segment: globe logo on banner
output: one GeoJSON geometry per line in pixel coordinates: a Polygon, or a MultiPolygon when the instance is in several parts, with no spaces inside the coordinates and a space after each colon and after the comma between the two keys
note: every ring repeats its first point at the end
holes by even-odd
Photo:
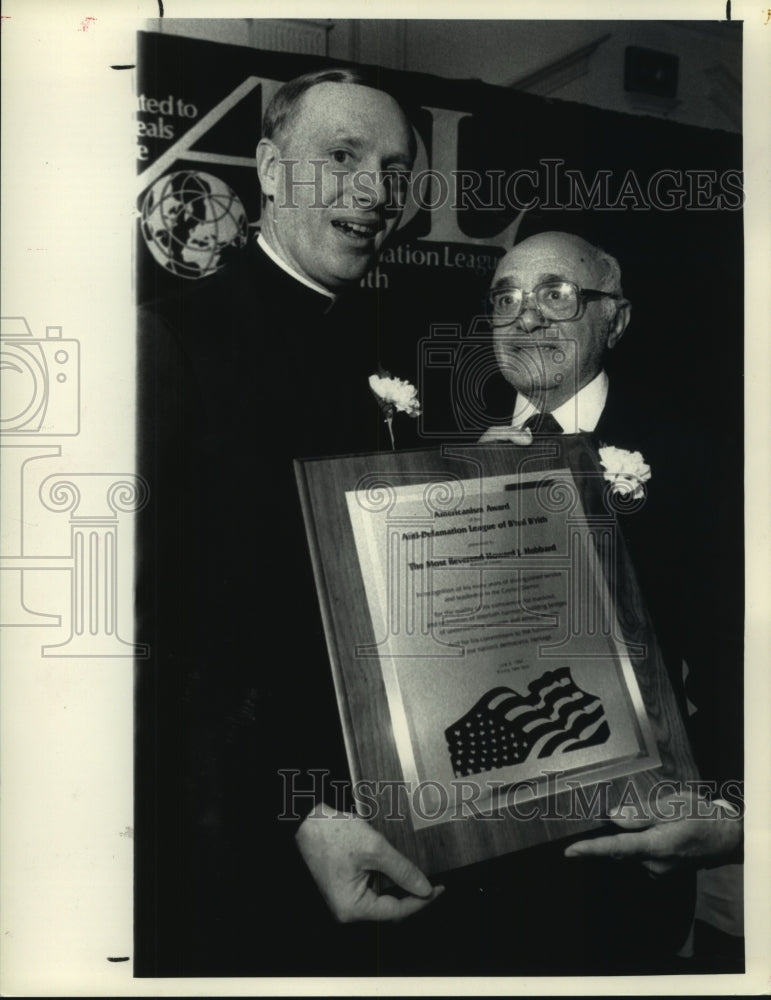
{"type": "Polygon", "coordinates": [[[157,263],[178,277],[196,279],[212,274],[222,266],[224,251],[228,248],[242,248],[248,238],[248,221],[244,207],[236,193],[220,179],[207,173],[195,171],[182,171],[163,176],[148,189],[141,208],[141,228],[147,246],[157,263]]]}

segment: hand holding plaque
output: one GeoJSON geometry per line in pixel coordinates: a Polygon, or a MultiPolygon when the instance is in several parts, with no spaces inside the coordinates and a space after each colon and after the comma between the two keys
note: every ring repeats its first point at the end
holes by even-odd
{"type": "Polygon", "coordinates": [[[351,768],[361,814],[427,874],[599,826],[631,781],[641,796],[662,776],[685,778],[694,773],[685,736],[616,526],[609,492],[591,447],[580,436],[542,441],[528,448],[482,446],[298,462],[298,474],[351,768]]]}

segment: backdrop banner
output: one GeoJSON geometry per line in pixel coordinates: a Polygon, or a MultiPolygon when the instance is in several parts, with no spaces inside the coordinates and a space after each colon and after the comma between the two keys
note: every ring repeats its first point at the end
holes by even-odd
{"type": "MultiPolygon", "coordinates": [[[[404,352],[404,361],[425,379],[446,380],[449,372],[440,365],[425,371],[425,349],[430,339],[452,344],[455,377],[462,377],[465,341],[473,338],[473,318],[479,313],[498,259],[513,243],[537,232],[560,230],[578,233],[619,258],[626,294],[634,306],[633,326],[611,358],[679,401],[685,411],[708,404],[717,369],[728,407],[722,423],[738,429],[742,419],[742,136],[555,100],[478,82],[377,69],[383,81],[407,106],[419,135],[419,152],[412,178],[408,206],[395,238],[363,283],[376,298],[380,322],[404,352]]],[[[206,280],[226,259],[228,249],[259,230],[261,207],[254,157],[263,110],[281,83],[305,72],[341,63],[322,57],[271,52],[153,33],[140,33],[137,117],[139,239],[137,284],[139,302],[151,300],[186,282],[206,280]]],[[[421,427],[424,437],[441,438],[446,429],[434,411],[421,427]]],[[[464,410],[472,438],[490,422],[464,410]]]]}

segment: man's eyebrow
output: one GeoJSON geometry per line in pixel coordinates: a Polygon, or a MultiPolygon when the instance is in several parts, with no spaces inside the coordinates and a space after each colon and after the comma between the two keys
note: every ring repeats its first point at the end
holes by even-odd
{"type": "Polygon", "coordinates": [[[360,149],[364,147],[365,143],[363,139],[348,134],[343,132],[336,132],[338,133],[333,133],[329,140],[329,144],[331,145],[339,143],[350,146],[356,149],[360,149]]]}
{"type": "Polygon", "coordinates": [[[411,167],[413,163],[413,159],[408,153],[402,152],[394,152],[396,153],[387,154],[382,157],[382,162],[389,164],[402,164],[408,167],[411,167]]]}
{"type": "MultiPolygon", "coordinates": [[[[493,283],[490,291],[502,288],[521,288],[522,285],[510,277],[504,277],[493,283]]],[[[552,281],[557,281],[562,282],[571,280],[562,275],[549,273],[541,273],[538,277],[533,286],[534,287],[539,284],[552,281]]]]}
{"type": "MultiPolygon", "coordinates": [[[[326,145],[333,146],[340,144],[347,146],[358,152],[364,149],[370,144],[367,140],[345,132],[338,132],[332,134],[326,145]]],[[[382,162],[390,164],[403,164],[411,167],[412,159],[408,152],[402,151],[392,153],[382,156],[382,162]]]]}
{"type": "Polygon", "coordinates": [[[520,287],[514,279],[510,277],[504,277],[494,282],[491,287],[491,291],[507,288],[516,288],[520,287]]]}

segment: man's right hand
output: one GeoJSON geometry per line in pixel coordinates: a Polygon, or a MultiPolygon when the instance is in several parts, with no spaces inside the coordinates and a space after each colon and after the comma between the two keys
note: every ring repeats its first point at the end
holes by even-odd
{"type": "Polygon", "coordinates": [[[387,840],[364,820],[350,813],[336,811],[322,803],[315,808],[303,822],[296,835],[297,846],[335,918],[342,923],[377,920],[398,921],[423,909],[443,892],[444,886],[433,887],[424,874],[408,859],[389,844],[387,840]],[[409,894],[402,899],[388,894],[377,894],[370,884],[372,872],[381,872],[409,894]]]}

